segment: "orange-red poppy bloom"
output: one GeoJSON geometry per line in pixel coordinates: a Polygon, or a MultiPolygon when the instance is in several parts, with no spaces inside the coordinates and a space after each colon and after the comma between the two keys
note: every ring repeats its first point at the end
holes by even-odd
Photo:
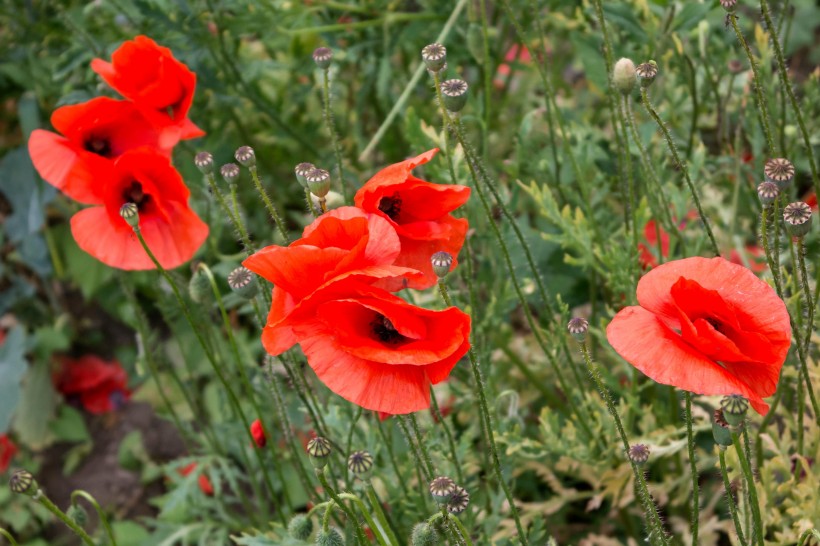
{"type": "Polygon", "coordinates": [[[644,269],[648,269],[658,266],[658,261],[656,254],[658,247],[658,234],[660,234],[660,249],[661,255],[664,259],[669,256],[670,246],[670,236],[654,219],[650,219],[646,224],[644,230],[644,238],[647,244],[642,243],[638,243],[639,257],[639,261],[644,269]]]}
{"type": "Polygon", "coordinates": [[[392,291],[404,288],[426,289],[436,284],[438,279],[433,271],[430,258],[435,252],[446,251],[454,257],[452,269],[458,264],[456,258],[463,245],[468,228],[467,220],[454,218],[450,213],[465,203],[470,195],[470,188],[465,186],[431,183],[414,177],[411,172],[416,166],[427,163],[439,150],[432,149],[414,158],[389,166],[375,174],[356,194],[354,199],[356,206],[368,212],[377,214],[388,220],[396,231],[400,240],[401,252],[394,265],[416,269],[424,273],[424,277],[419,279],[395,279],[383,282],[382,286],[392,291]]]}
{"type": "Polygon", "coordinates": [[[253,438],[255,444],[259,447],[265,447],[267,440],[263,425],[259,419],[255,419],[250,426],[250,432],[253,438]]]}
{"type": "MultiPolygon", "coordinates": [[[[214,488],[212,483],[207,475],[204,471],[201,471],[198,476],[198,485],[200,489],[206,496],[214,496],[214,488]]],[[[196,470],[198,463],[193,462],[177,470],[177,472],[183,477],[187,476],[196,470]]]]}
{"type": "Polygon", "coordinates": [[[655,268],[639,280],[637,291],[638,306],[624,307],[607,326],[607,338],[614,349],[626,360],[655,381],[695,393],[709,395],[725,395],[736,394],[746,397],[756,411],[765,415],[769,406],[762,399],[775,393],[780,372],[791,342],[791,329],[786,306],[769,285],[755,276],[750,270],[721,258],[695,257],[668,262],[655,268]]]}
{"type": "Polygon", "coordinates": [[[9,466],[13,458],[18,453],[18,449],[15,443],[5,434],[0,435],[0,474],[5,473],[9,466]]]}
{"type": "Polygon", "coordinates": [[[106,184],[111,175],[114,160],[127,151],[143,146],[152,147],[170,156],[170,149],[160,147],[159,134],[132,103],[105,98],[97,98],[81,104],[65,106],[54,111],[50,121],[59,134],[40,129],[32,131],[28,144],[29,153],[36,169],[42,178],[80,203],[95,203],[95,187],[106,184]]]}
{"type": "Polygon", "coordinates": [[[116,360],[108,362],[94,355],[87,355],[76,359],[65,357],[59,359],[60,367],[55,376],[54,380],[57,390],[70,399],[77,399],[85,410],[93,414],[103,414],[117,409],[130,398],[130,392],[127,386],[128,378],[126,372],[116,360]]]}
{"type": "Polygon", "coordinates": [[[140,230],[149,248],[164,268],[174,268],[189,260],[207,237],[209,228],[188,205],[189,192],[180,175],[165,156],[149,148],[143,148],[125,153],[115,161],[108,179],[96,179],[89,189],[89,204],[100,205],[83,209],[71,218],[71,229],[75,240],[82,249],[107,265],[126,270],[143,270],[155,267],[128,224],[120,215],[120,208],[130,201],[139,208],[140,230]]]}
{"type": "Polygon", "coordinates": [[[98,74],[113,88],[136,105],[156,127],[162,129],[162,145],[170,148],[178,141],[202,136],[204,132],[191,122],[187,117],[193,98],[196,82],[196,75],[184,64],[177,60],[169,49],[161,46],[146,36],[138,36],[133,40],[124,42],[112,55],[112,61],[108,62],[101,59],[94,59],[90,67],[98,74]]]}

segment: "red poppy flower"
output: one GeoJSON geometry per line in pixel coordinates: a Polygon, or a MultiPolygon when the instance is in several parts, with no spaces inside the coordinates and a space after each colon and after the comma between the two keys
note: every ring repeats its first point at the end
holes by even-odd
{"type": "Polygon", "coordinates": [[[0,474],[5,473],[10,465],[13,458],[17,453],[18,449],[16,445],[7,435],[0,435],[0,474]]]}
{"type": "Polygon", "coordinates": [[[178,141],[201,136],[205,134],[186,117],[193,99],[197,76],[183,64],[176,59],[168,48],[162,47],[146,36],[138,36],[133,40],[124,42],[112,55],[112,62],[96,59],[92,60],[91,68],[119,93],[136,104],[156,127],[163,129],[163,145],[167,147],[173,146],[178,141]]]}
{"type": "Polygon", "coordinates": [[[791,343],[791,327],[785,305],[768,284],[758,278],[747,268],[733,264],[722,258],[694,257],[659,265],[640,279],[637,290],[638,306],[623,308],[607,326],[607,338],[615,350],[625,359],[655,381],[699,394],[716,395],[738,394],[748,398],[755,411],[765,415],[769,407],[762,399],[775,393],[780,371],[791,343]]]}
{"type": "Polygon", "coordinates": [[[134,202],[139,208],[140,230],[147,244],[162,266],[167,269],[177,267],[190,259],[208,236],[208,227],[188,205],[189,192],[180,175],[165,156],[147,148],[127,152],[117,159],[108,178],[104,180],[98,179],[90,189],[91,204],[102,205],[84,209],[71,218],[71,231],[80,248],[106,264],[120,269],[131,270],[153,269],[154,265],[129,226],[119,213],[121,206],[128,202],[134,202]]]}
{"type": "MultiPolygon", "coordinates": [[[[198,480],[198,485],[200,489],[206,496],[214,496],[214,488],[207,474],[204,471],[199,473],[198,480]]],[[[196,470],[198,463],[193,462],[177,470],[177,471],[182,477],[187,476],[196,470]]]]}
{"type": "Polygon", "coordinates": [[[130,392],[127,387],[128,377],[118,361],[107,362],[96,356],[87,355],[76,359],[64,357],[60,359],[60,369],[54,379],[57,390],[68,397],[76,397],[87,412],[94,414],[103,414],[117,409],[130,398],[130,392]]]}
{"type": "Polygon", "coordinates": [[[756,245],[750,244],[745,246],[743,255],[735,249],[732,249],[729,254],[729,262],[747,267],[747,263],[750,270],[755,273],[760,273],[766,270],[768,266],[766,259],[765,252],[762,248],[756,245]]]}
{"type": "Polygon", "coordinates": [[[654,219],[650,219],[646,224],[644,230],[644,238],[647,244],[638,243],[639,256],[639,260],[644,270],[658,266],[658,261],[655,252],[657,251],[658,239],[658,233],[660,233],[661,249],[661,254],[663,258],[668,258],[670,249],[670,236],[654,219]]]}
{"type": "Polygon", "coordinates": [[[256,445],[260,447],[265,447],[267,440],[265,432],[262,424],[260,420],[256,419],[250,426],[250,431],[256,445]]]}
{"type": "Polygon", "coordinates": [[[395,279],[391,281],[383,281],[382,286],[392,291],[404,288],[426,289],[436,284],[438,279],[433,271],[430,258],[435,252],[446,251],[454,257],[452,269],[457,265],[457,256],[464,242],[468,227],[467,219],[457,219],[449,213],[468,201],[470,188],[459,185],[435,184],[418,179],[411,174],[412,168],[428,162],[439,150],[433,149],[419,156],[387,167],[374,175],[356,194],[354,199],[356,206],[368,212],[378,214],[389,221],[399,236],[402,252],[393,264],[419,270],[425,274],[422,279],[395,279]]]}
{"type": "Polygon", "coordinates": [[[94,186],[104,185],[110,177],[114,160],[129,150],[144,146],[152,147],[170,155],[169,149],[160,148],[158,133],[132,103],[105,98],[97,98],[81,104],[61,107],[52,114],[51,123],[60,134],[38,129],[33,131],[28,142],[29,151],[33,164],[41,177],[73,199],[82,203],[96,203],[94,186]]]}
{"type": "Polygon", "coordinates": [[[273,245],[260,250],[245,260],[243,265],[274,284],[272,304],[262,338],[266,350],[273,355],[279,354],[297,343],[287,318],[305,298],[316,295],[320,298],[323,291],[337,283],[372,283],[384,278],[419,277],[420,272],[392,265],[400,253],[399,238],[389,222],[377,215],[366,213],[354,207],[341,207],[324,214],[304,229],[302,238],[285,247],[273,245]]]}

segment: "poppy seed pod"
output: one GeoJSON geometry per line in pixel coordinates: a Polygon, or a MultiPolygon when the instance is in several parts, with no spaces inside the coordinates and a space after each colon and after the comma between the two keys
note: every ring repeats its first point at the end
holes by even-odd
{"type": "Polygon", "coordinates": [[[431,257],[431,263],[434,273],[439,279],[443,279],[449,273],[453,263],[453,257],[450,253],[443,251],[435,252],[431,257]]]}
{"type": "Polygon", "coordinates": [[[256,166],[255,154],[254,150],[249,146],[242,146],[237,149],[234,156],[237,161],[243,166],[248,168],[256,166]]]}
{"type": "Polygon", "coordinates": [[[630,59],[626,58],[622,58],[616,62],[613,71],[613,83],[620,93],[624,95],[628,95],[634,90],[636,82],[636,68],[634,62],[630,59]]]}
{"type": "Polygon", "coordinates": [[[13,493],[20,494],[24,494],[32,497],[36,495],[39,490],[39,486],[31,473],[23,469],[20,469],[13,472],[9,480],[9,487],[13,493]]]}
{"type": "Polygon", "coordinates": [[[303,162],[296,165],[294,169],[294,172],[298,181],[303,188],[307,189],[307,174],[316,167],[313,164],[308,162],[303,162]]]}
{"type": "Polygon", "coordinates": [[[809,233],[811,226],[811,219],[812,215],[811,208],[806,202],[794,202],[785,207],[783,213],[783,218],[787,231],[792,237],[799,238],[804,236],[809,233]]]}
{"type": "Polygon", "coordinates": [[[445,503],[449,501],[456,489],[456,484],[450,477],[440,476],[432,480],[429,485],[429,491],[436,501],[440,503],[445,503]]]}
{"type": "Polygon", "coordinates": [[[307,173],[306,178],[308,188],[313,195],[321,198],[327,196],[330,190],[330,173],[326,170],[319,168],[315,168],[307,173]]]}
{"type": "Polygon", "coordinates": [[[319,47],[314,50],[312,57],[317,66],[322,69],[326,69],[330,66],[332,59],[333,52],[330,48],[326,47],[319,47]]]}
{"type": "Polygon", "coordinates": [[[411,546],[436,546],[441,542],[437,531],[433,526],[426,522],[422,522],[415,525],[413,528],[411,536],[411,546]]]}
{"type": "Polygon", "coordinates": [[[139,211],[138,206],[134,203],[124,203],[120,208],[119,213],[121,217],[125,220],[127,224],[133,228],[138,228],[139,224],[139,211]]]}
{"type": "Polygon", "coordinates": [[[790,160],[783,158],[773,158],[766,161],[764,168],[764,173],[766,180],[775,184],[781,191],[793,181],[795,174],[795,168],[790,160]]]}
{"type": "Polygon", "coordinates": [[[723,8],[725,10],[730,13],[734,12],[737,4],[737,0],[720,0],[720,4],[723,8]]]}
{"type": "Polygon", "coordinates": [[[195,165],[199,171],[206,175],[213,173],[214,167],[213,157],[211,153],[205,151],[197,153],[194,159],[195,165]]]}
{"type": "Polygon", "coordinates": [[[749,405],[748,401],[743,396],[737,395],[727,395],[721,401],[721,408],[725,419],[728,424],[733,427],[737,427],[743,424],[749,405]]]}
{"type": "Polygon", "coordinates": [[[240,171],[239,166],[233,163],[229,163],[222,166],[220,170],[220,173],[224,180],[230,185],[235,184],[238,179],[240,175],[240,171]]]}
{"type": "Polygon", "coordinates": [[[433,43],[426,46],[422,49],[421,56],[428,70],[432,72],[437,73],[446,67],[446,58],[447,52],[445,46],[437,43],[433,43]]]}
{"type": "Polygon", "coordinates": [[[589,324],[585,318],[581,317],[575,317],[569,321],[567,328],[569,332],[577,341],[582,342],[585,340],[586,334],[588,330],[589,324]]]}
{"type": "Polygon", "coordinates": [[[344,540],[339,531],[334,528],[329,528],[327,531],[323,530],[319,531],[316,537],[316,546],[344,546],[344,540]]]}
{"type": "Polygon", "coordinates": [[[296,540],[305,541],[309,538],[313,530],[313,523],[310,518],[303,514],[298,514],[292,518],[287,527],[289,535],[296,540]]]}
{"type": "Polygon", "coordinates": [[[716,409],[714,413],[714,417],[712,425],[713,435],[716,443],[723,449],[732,445],[733,442],[729,425],[724,416],[724,413],[722,409],[716,409]]]}
{"type": "Polygon", "coordinates": [[[653,83],[658,74],[659,70],[657,63],[653,60],[650,60],[637,66],[636,70],[636,74],[640,81],[642,87],[648,87],[653,83]]]}
{"type": "Polygon", "coordinates": [[[757,187],[757,193],[761,203],[765,206],[772,204],[777,199],[779,192],[777,185],[771,182],[762,182],[757,187]]]}
{"type": "Polygon", "coordinates": [[[466,509],[469,504],[470,497],[468,492],[463,487],[457,486],[452,494],[450,499],[447,504],[447,508],[450,513],[457,514],[461,513],[466,509]]]}
{"type": "Polygon", "coordinates": [[[307,445],[307,452],[315,469],[321,469],[325,467],[331,452],[331,444],[325,437],[317,437],[310,440],[307,445]]]}
{"type": "Polygon", "coordinates": [[[443,98],[444,105],[447,110],[452,113],[457,113],[461,111],[466,104],[467,100],[468,85],[464,80],[456,79],[451,79],[441,83],[440,88],[443,98]]]}
{"type": "Polygon", "coordinates": [[[348,459],[347,464],[349,471],[362,480],[368,479],[371,475],[374,461],[372,455],[367,451],[356,451],[349,456],[348,459]]]}
{"type": "Polygon", "coordinates": [[[649,447],[644,444],[635,444],[630,447],[627,453],[628,458],[634,463],[639,466],[645,464],[648,460],[650,455],[650,451],[649,447]]]}
{"type": "Polygon", "coordinates": [[[254,274],[244,266],[240,266],[231,271],[227,278],[228,284],[232,291],[244,298],[250,300],[258,293],[258,284],[254,282],[254,274]]]}

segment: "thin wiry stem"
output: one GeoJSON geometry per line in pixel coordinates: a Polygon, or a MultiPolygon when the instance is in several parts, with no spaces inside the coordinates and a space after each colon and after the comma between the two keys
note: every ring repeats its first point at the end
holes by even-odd
{"type": "Polygon", "coordinates": [[[735,527],[739,542],[741,546],[748,546],[744,536],[741,523],[738,514],[737,505],[731,491],[731,484],[729,480],[725,459],[725,448],[721,447],[719,449],[719,458],[721,470],[727,501],[732,518],[735,527]]]}
{"type": "Polygon", "coordinates": [[[692,545],[697,546],[698,542],[699,520],[699,513],[700,509],[699,502],[699,478],[695,456],[695,447],[692,420],[692,408],[691,393],[684,390],[685,406],[685,417],[687,432],[688,453],[692,478],[692,506],[691,523],[692,545]]]}

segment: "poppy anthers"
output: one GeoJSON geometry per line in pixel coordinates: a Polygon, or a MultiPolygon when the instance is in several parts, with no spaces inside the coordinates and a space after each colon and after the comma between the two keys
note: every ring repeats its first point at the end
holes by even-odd
{"type": "Polygon", "coordinates": [[[117,361],[108,362],[94,355],[86,355],[76,359],[65,357],[59,358],[60,368],[53,379],[58,391],[69,397],[76,396],[85,410],[93,414],[103,414],[117,409],[130,398],[130,392],[127,386],[128,378],[126,372],[117,361]]]}
{"type": "Polygon", "coordinates": [[[607,327],[607,338],[614,349],[626,360],[658,383],[670,385],[695,393],[709,395],[737,394],[747,398],[757,413],[766,414],[769,406],[762,399],[775,393],[780,372],[791,342],[789,315],[783,302],[769,285],[755,276],[749,269],[720,258],[693,257],[669,262],[654,268],[639,280],[637,291],[638,306],[626,307],[617,314],[607,327]]]}
{"type": "Polygon", "coordinates": [[[412,268],[424,273],[423,279],[395,279],[381,282],[382,286],[392,291],[404,288],[425,289],[435,285],[438,281],[429,259],[435,252],[446,251],[454,257],[451,271],[457,264],[456,258],[463,245],[468,228],[467,220],[454,218],[450,213],[468,201],[471,190],[466,186],[446,184],[435,184],[419,179],[412,175],[412,170],[417,166],[427,163],[438,151],[437,147],[411,159],[388,166],[377,173],[359,189],[354,198],[355,205],[365,211],[379,215],[388,220],[398,234],[402,250],[394,265],[412,268]]]}

